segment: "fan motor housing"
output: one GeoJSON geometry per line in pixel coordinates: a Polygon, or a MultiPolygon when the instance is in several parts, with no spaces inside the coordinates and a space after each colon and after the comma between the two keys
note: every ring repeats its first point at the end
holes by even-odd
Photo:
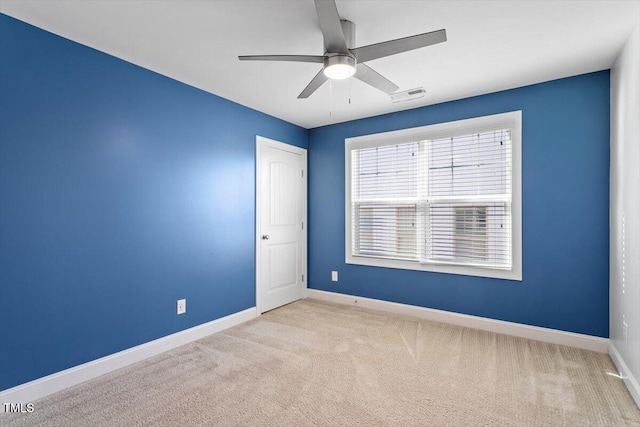
{"type": "Polygon", "coordinates": [[[354,56],[350,54],[333,54],[335,55],[325,56],[324,61],[324,66],[325,68],[336,65],[343,65],[350,66],[355,68],[356,64],[356,60],[354,56]]]}

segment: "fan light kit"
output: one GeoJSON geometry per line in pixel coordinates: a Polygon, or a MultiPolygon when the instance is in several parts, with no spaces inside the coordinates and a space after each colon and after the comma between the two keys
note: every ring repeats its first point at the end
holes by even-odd
{"type": "Polygon", "coordinates": [[[341,80],[353,76],[356,71],[356,59],[348,55],[335,55],[330,57],[326,57],[324,61],[324,69],[323,69],[325,76],[331,79],[341,80]]]}
{"type": "Polygon", "coordinates": [[[444,42],[447,40],[445,29],[355,48],[355,24],[350,21],[340,19],[335,0],[314,0],[324,44],[324,55],[261,55],[239,56],[239,60],[266,61],[285,61],[318,63],[323,64],[323,69],[317,74],[297,98],[307,98],[317,90],[327,79],[345,79],[352,76],[391,96],[399,87],[363,63],[365,62],[444,42]]]}

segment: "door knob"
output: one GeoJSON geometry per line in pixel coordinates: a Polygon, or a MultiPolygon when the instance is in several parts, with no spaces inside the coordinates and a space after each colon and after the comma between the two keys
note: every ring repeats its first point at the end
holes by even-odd
{"type": "Polygon", "coordinates": [[[262,235],[262,239],[265,240],[269,240],[269,235],[262,235]]]}

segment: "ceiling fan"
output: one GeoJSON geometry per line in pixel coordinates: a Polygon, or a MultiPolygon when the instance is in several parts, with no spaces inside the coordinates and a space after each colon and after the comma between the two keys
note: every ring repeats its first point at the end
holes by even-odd
{"type": "Polygon", "coordinates": [[[297,99],[307,98],[312,94],[328,79],[344,79],[352,76],[388,94],[395,92],[399,87],[381,75],[368,66],[364,62],[428,46],[447,41],[445,29],[355,48],[355,24],[351,21],[340,19],[335,0],[314,0],[315,6],[324,40],[324,55],[259,55],[239,56],[239,60],[270,61],[286,61],[319,63],[323,64],[323,69],[317,74],[300,94],[297,99]]]}

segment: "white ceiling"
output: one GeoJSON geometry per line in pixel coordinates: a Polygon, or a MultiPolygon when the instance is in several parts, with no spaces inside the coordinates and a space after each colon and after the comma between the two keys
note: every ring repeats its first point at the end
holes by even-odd
{"type": "Polygon", "coordinates": [[[266,54],[323,54],[321,33],[312,0],[122,0],[1,0],[0,12],[217,95],[304,127],[309,128],[462,98],[593,71],[610,68],[633,27],[640,22],[640,0],[620,1],[462,1],[336,0],[340,17],[356,23],[356,47],[446,28],[448,42],[366,63],[405,90],[423,86],[427,92],[425,98],[393,105],[389,96],[354,79],[324,85],[308,99],[300,100],[296,97],[320,69],[320,64],[272,62],[239,62],[237,55],[266,54]]]}

